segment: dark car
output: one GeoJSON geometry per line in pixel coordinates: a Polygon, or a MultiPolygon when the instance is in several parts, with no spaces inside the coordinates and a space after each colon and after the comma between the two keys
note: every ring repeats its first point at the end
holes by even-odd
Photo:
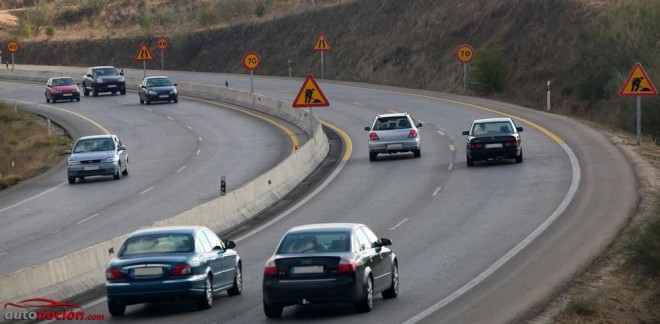
{"type": "Polygon", "coordinates": [[[367,312],[372,309],[375,295],[381,293],[385,299],[397,297],[399,289],[398,261],[392,250],[388,247],[393,243],[387,238],[378,239],[371,229],[362,224],[344,223],[327,223],[294,227],[285,233],[274,254],[265,264],[263,283],[263,307],[266,316],[270,318],[282,317],[283,307],[296,304],[353,303],[358,311],[367,312]]]}
{"type": "Polygon", "coordinates": [[[162,101],[178,103],[178,93],[176,88],[177,84],[172,82],[167,76],[151,76],[143,79],[139,87],[138,91],[140,104],[162,101]]]}
{"type": "Polygon", "coordinates": [[[407,113],[393,113],[389,114],[383,114],[376,117],[371,127],[368,126],[363,129],[369,132],[369,139],[368,144],[370,161],[375,161],[378,154],[392,154],[402,152],[412,152],[415,158],[421,157],[421,135],[418,128],[422,127],[422,123],[415,123],[412,117],[407,113]]]}
{"type": "Polygon", "coordinates": [[[97,66],[95,67],[89,67],[82,79],[82,87],[85,96],[89,96],[90,91],[94,96],[98,96],[99,93],[105,93],[110,92],[115,95],[118,91],[122,95],[126,95],[126,84],[123,76],[123,72],[118,71],[114,66],[97,66]]]}
{"type": "Polygon", "coordinates": [[[46,102],[52,102],[54,103],[59,100],[80,101],[80,92],[76,83],[71,77],[55,77],[48,79],[45,88],[45,94],[46,102]]]}
{"type": "Polygon", "coordinates": [[[67,171],[68,182],[74,185],[76,178],[83,179],[90,176],[113,176],[115,180],[120,180],[120,173],[125,176],[128,175],[128,151],[117,135],[93,135],[79,138],[74,144],[71,150],[66,151],[70,155],[67,161],[68,166],[67,171]]]}
{"type": "Polygon", "coordinates": [[[474,120],[469,131],[463,131],[462,134],[466,136],[466,157],[468,166],[474,166],[475,161],[485,160],[514,159],[516,163],[523,163],[523,151],[520,133],[524,129],[521,127],[517,127],[511,118],[490,118],[484,119],[474,120]]]}
{"type": "Polygon", "coordinates": [[[129,235],[114,258],[110,262],[106,271],[106,279],[107,301],[110,314],[114,316],[123,316],[127,305],[163,301],[194,300],[200,310],[212,307],[214,295],[226,291],[231,296],[242,294],[242,263],[238,254],[233,248],[237,245],[232,241],[223,242],[210,228],[199,226],[178,226],[176,227],[161,227],[139,230],[129,235]]]}

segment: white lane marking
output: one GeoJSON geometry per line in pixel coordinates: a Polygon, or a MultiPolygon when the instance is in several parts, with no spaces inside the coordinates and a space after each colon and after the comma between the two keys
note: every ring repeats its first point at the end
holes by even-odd
{"type": "Polygon", "coordinates": [[[167,118],[173,121],[174,121],[174,118],[170,117],[171,116],[167,116],[167,118]]]}
{"type": "Polygon", "coordinates": [[[409,220],[409,218],[406,218],[404,219],[397,224],[391,228],[390,229],[391,231],[399,227],[405,223],[405,222],[409,220]]]}
{"type": "Polygon", "coordinates": [[[448,171],[452,171],[453,169],[453,162],[450,162],[449,166],[448,167],[448,171]]]}
{"type": "Polygon", "coordinates": [[[392,113],[396,113],[398,112],[391,110],[387,110],[392,113]]]}
{"type": "Polygon", "coordinates": [[[146,110],[150,112],[153,112],[153,110],[149,108],[143,108],[146,110]]]}
{"type": "Polygon", "coordinates": [[[101,214],[97,213],[93,215],[81,220],[75,223],[78,225],[91,219],[96,217],[100,215],[101,214]]]}
{"type": "Polygon", "coordinates": [[[196,153],[196,155],[200,155],[201,151],[199,148],[196,153]]]}
{"type": "Polygon", "coordinates": [[[442,136],[443,136],[447,135],[441,130],[436,131],[442,136]]]}
{"type": "Polygon", "coordinates": [[[455,151],[455,145],[454,144],[451,144],[449,145],[450,151],[455,151]]]}
{"type": "Polygon", "coordinates": [[[8,254],[8,252],[1,252],[0,255],[1,256],[8,254]]]}
{"type": "Polygon", "coordinates": [[[336,169],[326,178],[322,184],[317,187],[314,191],[293,206],[263,225],[253,230],[234,240],[237,243],[254,235],[260,232],[264,229],[269,227],[273,224],[277,222],[295,211],[306,203],[314,197],[320,192],[332,181],[333,181],[346,164],[346,160],[342,159],[340,163],[336,169]]]}
{"type": "Polygon", "coordinates": [[[186,126],[187,128],[191,130],[193,130],[193,128],[191,126],[187,125],[186,126]]]}
{"type": "Polygon", "coordinates": [[[177,170],[177,173],[179,173],[183,171],[186,167],[185,165],[183,166],[177,170]]]}
{"type": "Polygon", "coordinates": [[[432,197],[434,197],[438,194],[441,189],[442,191],[442,187],[441,186],[437,188],[432,195],[432,197]]]}
{"type": "Polygon", "coordinates": [[[363,106],[364,106],[366,105],[361,103],[355,102],[353,102],[354,105],[363,106]]]}
{"type": "Polygon", "coordinates": [[[34,196],[18,202],[12,205],[6,207],[2,209],[0,209],[0,213],[30,201],[46,194],[57,189],[62,186],[66,184],[66,182],[63,182],[63,183],[34,196]]]}
{"type": "Polygon", "coordinates": [[[561,203],[553,213],[538,227],[524,239],[489,267],[473,279],[460,288],[430,307],[406,321],[402,324],[412,324],[422,320],[460,297],[477,285],[485,280],[507,262],[513,258],[521,251],[536,239],[560,217],[574,198],[579,186],[581,175],[580,165],[573,151],[564,143],[559,144],[568,155],[571,163],[573,175],[571,184],[568,191],[561,203]]]}
{"type": "Polygon", "coordinates": [[[198,142],[202,142],[202,137],[200,136],[198,136],[198,142]]]}
{"type": "Polygon", "coordinates": [[[152,190],[153,189],[154,189],[153,185],[152,187],[150,187],[139,193],[139,195],[142,195],[152,190]]]}
{"type": "Polygon", "coordinates": [[[287,93],[293,93],[292,91],[279,89],[276,91],[280,92],[287,93]]]}

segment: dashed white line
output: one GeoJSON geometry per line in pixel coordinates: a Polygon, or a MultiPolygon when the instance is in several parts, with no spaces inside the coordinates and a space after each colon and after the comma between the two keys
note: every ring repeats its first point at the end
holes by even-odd
{"type": "Polygon", "coordinates": [[[198,136],[198,142],[202,142],[202,137],[200,136],[198,136]]]}
{"type": "Polygon", "coordinates": [[[446,135],[442,130],[438,130],[440,131],[436,131],[442,136],[445,136],[446,135]]]}
{"type": "Polygon", "coordinates": [[[81,220],[75,223],[78,225],[89,220],[91,220],[91,219],[96,217],[100,215],[101,214],[97,213],[93,215],[81,220]]]}
{"type": "Polygon", "coordinates": [[[404,219],[397,224],[391,228],[389,229],[392,230],[393,230],[404,224],[405,222],[409,220],[409,218],[406,218],[404,219]]]}
{"type": "Polygon", "coordinates": [[[454,144],[450,144],[449,147],[451,151],[455,151],[455,145],[454,144]]]}
{"type": "Polygon", "coordinates": [[[177,173],[179,173],[183,171],[186,167],[187,166],[182,166],[181,168],[177,170],[177,173]]]}
{"type": "Polygon", "coordinates": [[[143,191],[138,194],[141,195],[142,195],[152,190],[153,189],[154,189],[153,185],[152,187],[148,188],[143,191]]]}
{"type": "Polygon", "coordinates": [[[146,110],[150,112],[153,112],[153,110],[149,108],[143,108],[146,110]]]}
{"type": "Polygon", "coordinates": [[[174,118],[170,117],[171,116],[167,116],[167,118],[173,121],[174,121],[174,118]]]}
{"type": "Polygon", "coordinates": [[[193,130],[193,128],[191,126],[187,125],[186,126],[187,128],[191,130],[193,130]]]}
{"type": "Polygon", "coordinates": [[[387,110],[392,113],[396,113],[398,112],[391,110],[387,110]]]}
{"type": "Polygon", "coordinates": [[[48,193],[52,191],[57,189],[67,183],[63,181],[63,183],[34,196],[18,202],[12,205],[6,207],[2,209],[0,209],[0,213],[5,211],[22,204],[28,202],[32,200],[48,193]]]}
{"type": "Polygon", "coordinates": [[[200,155],[201,151],[199,148],[196,153],[196,155],[200,155]]]}
{"type": "Polygon", "coordinates": [[[432,197],[435,197],[442,188],[443,187],[440,187],[436,188],[436,189],[432,195],[432,197]]]}
{"type": "Polygon", "coordinates": [[[364,106],[366,105],[361,103],[355,102],[353,102],[354,105],[363,106],[364,106]]]}
{"type": "Polygon", "coordinates": [[[450,162],[449,166],[448,167],[448,171],[452,171],[453,169],[453,162],[450,162]]]}
{"type": "Polygon", "coordinates": [[[8,254],[8,252],[1,252],[0,255],[1,256],[8,254]]]}

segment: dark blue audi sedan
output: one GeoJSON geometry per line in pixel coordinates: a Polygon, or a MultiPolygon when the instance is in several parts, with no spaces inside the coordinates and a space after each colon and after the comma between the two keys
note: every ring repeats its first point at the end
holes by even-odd
{"type": "Polygon", "coordinates": [[[112,316],[123,316],[127,305],[151,302],[165,301],[194,300],[200,309],[209,309],[212,305],[214,295],[226,290],[230,296],[242,294],[242,266],[240,257],[234,249],[235,245],[233,241],[223,242],[212,230],[202,226],[181,226],[179,227],[162,227],[139,230],[131,234],[122,245],[117,254],[110,262],[106,271],[107,300],[109,311],[112,316]]]}

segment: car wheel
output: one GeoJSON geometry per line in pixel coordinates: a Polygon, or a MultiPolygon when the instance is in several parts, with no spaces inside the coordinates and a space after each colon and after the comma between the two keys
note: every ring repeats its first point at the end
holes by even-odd
{"type": "Polygon", "coordinates": [[[76,100],[78,103],[80,101],[80,97],[77,97],[76,100]]]}
{"type": "Polygon", "coordinates": [[[376,161],[378,153],[372,152],[370,152],[369,155],[369,160],[372,161],[376,161]]]}
{"type": "Polygon", "coordinates": [[[399,286],[398,266],[397,263],[393,263],[392,268],[392,278],[391,287],[387,290],[383,291],[382,294],[383,298],[388,299],[396,298],[398,296],[399,286]]]}
{"type": "Polygon", "coordinates": [[[413,151],[415,159],[416,158],[422,157],[421,156],[421,148],[419,149],[417,149],[413,151]]]}
{"type": "Polygon", "coordinates": [[[125,95],[126,93],[126,89],[121,89],[120,92],[121,95],[125,95]]]}
{"type": "Polygon", "coordinates": [[[85,96],[89,96],[89,91],[86,86],[84,82],[82,86],[83,88],[84,97],[85,96]]]}
{"type": "Polygon", "coordinates": [[[99,90],[95,88],[91,91],[93,91],[92,93],[94,97],[97,97],[99,93],[98,91],[99,90]]]}
{"type": "Polygon", "coordinates": [[[47,97],[46,98],[46,102],[49,103],[50,103],[51,100],[47,97]]]}
{"type": "Polygon", "coordinates": [[[211,308],[213,302],[213,298],[212,281],[210,276],[207,276],[204,289],[204,295],[196,299],[196,303],[199,309],[207,309],[211,308]]]}
{"type": "Polygon", "coordinates": [[[515,163],[522,163],[523,161],[523,154],[522,151],[520,155],[516,157],[515,161],[517,162],[515,163]]]}
{"type": "Polygon", "coordinates": [[[124,176],[127,176],[129,172],[128,171],[128,162],[125,163],[125,168],[122,172],[123,177],[124,176]]]}
{"type": "Polygon", "coordinates": [[[175,103],[178,103],[178,98],[176,98],[172,101],[175,103]]]}
{"type": "Polygon", "coordinates": [[[74,177],[68,177],[68,180],[69,184],[74,184],[76,180],[76,178],[74,177]]]}
{"type": "Polygon", "coordinates": [[[109,313],[113,316],[123,316],[125,313],[126,307],[127,306],[123,304],[119,304],[109,301],[107,302],[109,313]]]}
{"type": "Polygon", "coordinates": [[[279,318],[282,316],[283,308],[284,307],[276,305],[272,305],[268,304],[264,299],[263,304],[263,306],[265,315],[269,318],[279,318]]]}
{"type": "Polygon", "coordinates": [[[373,307],[373,281],[370,275],[364,285],[364,290],[362,300],[355,305],[357,310],[360,312],[370,312],[373,307]]]}
{"type": "Polygon", "coordinates": [[[229,296],[233,296],[240,295],[242,292],[242,277],[241,266],[239,263],[236,268],[234,279],[233,287],[228,290],[228,294],[229,296]]]}
{"type": "Polygon", "coordinates": [[[112,95],[116,95],[117,92],[116,91],[112,91],[112,95]]]}
{"type": "MultiPolygon", "coordinates": [[[[114,180],[119,180],[120,178],[120,172],[118,169],[117,171],[113,176],[114,180]]],[[[121,170],[121,167],[120,168],[121,170]]]]}
{"type": "Polygon", "coordinates": [[[468,156],[466,156],[467,162],[467,166],[474,166],[474,160],[468,156]]]}
{"type": "Polygon", "coordinates": [[[56,103],[56,100],[54,96],[51,100],[53,102],[51,103],[56,103]]]}

